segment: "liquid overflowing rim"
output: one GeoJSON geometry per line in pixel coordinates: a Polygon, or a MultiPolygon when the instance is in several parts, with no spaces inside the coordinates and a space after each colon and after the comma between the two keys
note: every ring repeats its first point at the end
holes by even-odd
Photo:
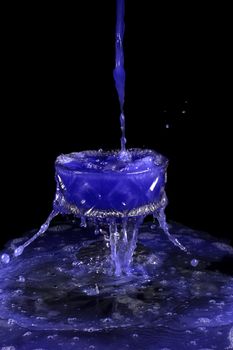
{"type": "Polygon", "coordinates": [[[133,175],[147,172],[151,171],[156,168],[166,169],[168,164],[168,159],[164,156],[153,150],[149,149],[132,148],[124,152],[117,150],[106,151],[101,149],[99,150],[86,150],[78,152],[74,152],[67,154],[62,154],[58,156],[55,163],[55,167],[72,173],[89,175],[93,174],[98,175],[108,174],[121,175],[133,175]],[[153,166],[150,168],[140,169],[139,171],[131,170],[124,168],[120,170],[111,169],[109,168],[106,172],[101,169],[90,169],[86,168],[82,170],[71,169],[68,165],[71,161],[76,161],[81,163],[88,157],[119,157],[120,154],[122,160],[126,162],[130,161],[129,157],[135,156],[136,158],[134,161],[142,159],[146,157],[152,157],[153,162],[153,166]]]}

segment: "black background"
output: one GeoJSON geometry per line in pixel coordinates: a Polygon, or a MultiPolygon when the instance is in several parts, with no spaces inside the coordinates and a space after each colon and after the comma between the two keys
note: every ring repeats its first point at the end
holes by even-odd
{"type": "MultiPolygon", "coordinates": [[[[73,7],[69,5],[15,5],[11,4],[4,12],[1,70],[2,74],[1,163],[1,213],[1,244],[13,237],[20,236],[27,229],[39,227],[50,211],[55,190],[54,171],[54,160],[59,154],[88,149],[116,149],[120,145],[119,107],[112,75],[114,59],[115,1],[84,1],[73,7]]],[[[231,218],[231,177],[230,172],[232,156],[230,151],[232,106],[231,54],[230,22],[228,17],[229,9],[217,6],[187,5],[164,2],[159,4],[153,1],[126,1],[125,64],[127,77],[125,109],[128,147],[142,147],[155,149],[169,158],[167,194],[169,199],[167,210],[168,218],[185,224],[193,228],[207,231],[222,238],[232,239],[231,218]]]]}

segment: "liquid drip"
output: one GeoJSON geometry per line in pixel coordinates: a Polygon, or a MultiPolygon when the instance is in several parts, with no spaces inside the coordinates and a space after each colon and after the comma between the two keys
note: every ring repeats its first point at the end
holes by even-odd
{"type": "Polygon", "coordinates": [[[132,262],[133,255],[135,251],[137,244],[137,239],[139,226],[143,219],[144,218],[137,218],[131,219],[129,220],[123,219],[123,224],[122,222],[119,226],[114,219],[109,225],[109,232],[111,252],[111,259],[113,266],[114,271],[116,276],[119,276],[123,274],[130,274],[130,266],[132,262]]]}
{"type": "MultiPolygon", "coordinates": [[[[101,225],[106,225],[105,220],[89,220],[95,227],[94,231],[95,235],[99,235],[100,233],[104,233],[105,241],[110,242],[106,244],[110,247],[110,255],[113,271],[116,276],[119,276],[123,274],[127,275],[131,273],[131,266],[135,250],[137,246],[137,238],[140,225],[144,221],[144,216],[140,216],[133,218],[128,218],[126,217],[119,220],[113,219],[107,219],[107,223],[109,234],[107,235],[105,230],[102,230],[101,225]]],[[[53,210],[45,222],[36,234],[35,234],[23,244],[14,249],[13,257],[18,257],[23,253],[25,248],[35,241],[39,237],[48,230],[50,224],[53,218],[59,214],[59,211],[53,210]]],[[[155,212],[154,216],[158,221],[161,228],[171,242],[181,250],[189,254],[190,254],[186,247],[181,244],[177,238],[170,234],[166,220],[163,206],[160,210],[155,212]]],[[[80,226],[84,228],[88,227],[89,218],[82,217],[80,219],[80,226]]],[[[1,257],[2,263],[7,264],[10,262],[10,255],[5,253],[1,257]]],[[[195,268],[199,263],[197,259],[191,259],[190,264],[195,268]]]]}
{"type": "MultiPolygon", "coordinates": [[[[14,256],[17,257],[21,255],[24,251],[24,249],[37,239],[40,236],[47,231],[51,222],[54,217],[58,215],[58,211],[57,213],[55,210],[53,210],[45,222],[40,228],[38,232],[35,234],[23,244],[14,249],[14,256]]],[[[6,264],[8,264],[10,261],[10,256],[7,254],[3,254],[1,257],[1,261],[6,264]]]]}
{"type": "Polygon", "coordinates": [[[80,227],[82,227],[86,228],[87,227],[87,223],[85,217],[82,216],[81,218],[80,227]]]}
{"type": "Polygon", "coordinates": [[[178,247],[182,250],[186,252],[187,252],[186,246],[185,248],[181,243],[180,243],[178,239],[171,235],[169,231],[167,222],[166,221],[166,217],[163,209],[161,209],[158,214],[156,213],[159,223],[161,228],[168,238],[174,245],[178,247]]]}
{"type": "Polygon", "coordinates": [[[40,228],[39,231],[28,240],[25,243],[14,250],[14,256],[16,257],[22,254],[25,248],[28,246],[40,236],[47,231],[51,222],[54,217],[58,215],[58,211],[57,213],[54,209],[50,214],[49,216],[45,222],[40,228]]]}
{"type": "Polygon", "coordinates": [[[126,151],[125,123],[124,109],[125,87],[125,81],[124,58],[124,52],[123,43],[125,26],[124,23],[125,5],[124,0],[117,0],[116,27],[115,50],[115,68],[113,73],[115,81],[115,84],[118,95],[121,110],[120,121],[122,135],[121,138],[121,151],[126,151]]]}

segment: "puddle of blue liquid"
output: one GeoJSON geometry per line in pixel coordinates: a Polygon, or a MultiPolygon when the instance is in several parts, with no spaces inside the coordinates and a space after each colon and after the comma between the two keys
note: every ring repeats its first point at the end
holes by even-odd
{"type": "MultiPolygon", "coordinates": [[[[45,236],[38,239],[19,258],[13,258],[9,265],[0,264],[0,349],[101,349],[226,349],[233,346],[233,271],[228,267],[233,265],[233,248],[225,243],[218,242],[207,234],[191,230],[176,224],[172,224],[170,230],[176,238],[180,239],[200,261],[197,267],[190,266],[190,257],[171,244],[155,224],[151,230],[151,224],[145,224],[141,227],[130,275],[126,276],[116,277],[111,269],[109,249],[103,234],[95,235],[93,228],[82,228],[76,223],[69,223],[51,227],[45,236]]],[[[26,238],[9,242],[6,252],[10,252],[26,238]]]]}

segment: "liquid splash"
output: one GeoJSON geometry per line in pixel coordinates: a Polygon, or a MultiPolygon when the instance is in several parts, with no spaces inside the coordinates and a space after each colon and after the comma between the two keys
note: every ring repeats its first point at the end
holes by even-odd
{"type": "MultiPolygon", "coordinates": [[[[171,242],[180,249],[190,255],[186,247],[176,238],[170,234],[166,220],[165,211],[167,200],[165,189],[167,160],[156,152],[149,150],[132,149],[127,152],[127,157],[121,152],[86,151],[59,156],[56,162],[56,178],[57,184],[55,198],[53,204],[53,210],[45,222],[35,234],[23,244],[15,248],[13,253],[14,257],[19,257],[30,244],[47,231],[53,218],[60,214],[64,215],[71,214],[81,219],[80,225],[84,228],[90,223],[95,226],[94,231],[97,236],[103,229],[109,233],[105,236],[111,248],[111,260],[116,276],[132,273],[130,267],[137,244],[137,239],[139,228],[145,217],[151,214],[157,219],[163,231],[171,242]]],[[[1,257],[2,262],[7,264],[11,261],[9,254],[4,253],[1,257]]],[[[191,265],[196,267],[198,263],[196,259],[191,259],[191,265]]]]}
{"type": "MultiPolygon", "coordinates": [[[[122,273],[129,274],[130,272],[130,266],[132,262],[133,255],[137,245],[137,238],[140,225],[144,221],[144,216],[140,216],[135,218],[124,218],[120,220],[112,219],[106,220],[109,233],[105,236],[105,240],[109,242],[111,249],[111,260],[116,276],[120,276],[122,273]]],[[[53,218],[59,214],[59,211],[53,210],[45,222],[37,232],[29,239],[26,242],[14,249],[13,256],[17,257],[23,254],[25,248],[27,247],[48,230],[50,224],[53,218]]],[[[177,238],[173,237],[169,232],[163,207],[159,211],[155,211],[154,215],[158,220],[161,228],[171,242],[180,249],[185,252],[190,254],[185,246],[182,245],[177,238]]],[[[97,236],[101,231],[100,226],[104,224],[105,220],[101,220],[99,224],[96,220],[89,220],[82,216],[81,218],[80,227],[86,228],[89,221],[95,225],[94,232],[97,236]]],[[[4,253],[1,257],[2,263],[9,264],[11,259],[9,254],[4,253]]],[[[198,266],[198,260],[196,259],[191,259],[191,266],[198,266]]]]}
{"type": "MultiPolygon", "coordinates": [[[[102,228],[97,236],[94,232],[94,225],[89,222],[85,230],[79,227],[79,222],[68,221],[49,227],[47,236],[40,236],[37,245],[30,249],[25,249],[24,254],[18,257],[14,264],[0,264],[1,285],[0,290],[0,347],[13,346],[17,349],[74,349],[78,348],[102,350],[109,349],[169,349],[174,350],[226,349],[232,347],[233,307],[233,275],[223,268],[222,261],[227,260],[230,266],[233,262],[233,249],[225,243],[221,244],[212,237],[204,233],[191,230],[178,224],[170,223],[169,228],[176,239],[182,238],[188,251],[195,253],[200,261],[197,270],[190,266],[188,256],[170,244],[156,222],[151,230],[150,223],[140,225],[141,229],[137,233],[137,244],[131,266],[132,274],[116,276],[111,261],[110,254],[111,248],[107,229],[102,228]]],[[[5,253],[15,250],[18,239],[8,243],[5,253]]],[[[112,233],[116,229],[112,222],[112,233]]]]}
{"type": "Polygon", "coordinates": [[[14,250],[14,256],[16,257],[21,255],[26,247],[28,246],[40,236],[47,231],[51,222],[54,217],[58,215],[58,211],[57,213],[54,209],[50,214],[49,216],[43,225],[42,225],[37,233],[23,244],[15,249],[14,250]]]}

